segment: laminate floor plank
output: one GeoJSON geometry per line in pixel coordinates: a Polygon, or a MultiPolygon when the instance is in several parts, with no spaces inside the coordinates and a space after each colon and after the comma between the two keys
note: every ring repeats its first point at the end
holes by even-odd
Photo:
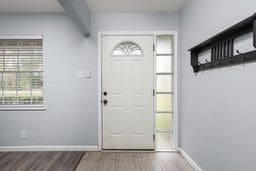
{"type": "Polygon", "coordinates": [[[177,171],[190,171],[194,169],[187,163],[183,157],[181,157],[179,153],[173,153],[173,155],[169,155],[166,153],[158,153],[157,155],[159,159],[159,161],[161,164],[162,168],[164,168],[168,170],[177,171]]]}
{"type": "MultiPolygon", "coordinates": [[[[29,158],[32,153],[22,152],[16,153],[12,152],[14,153],[9,153],[7,157],[7,159],[9,159],[8,165],[3,166],[4,168],[4,170],[18,170],[18,168],[22,166],[25,162],[27,158],[29,158]]],[[[0,165],[0,169],[1,171],[1,167],[0,165]]]]}
{"type": "Polygon", "coordinates": [[[139,159],[138,158],[140,165],[140,169],[143,171],[162,171],[163,169],[160,164],[156,156],[156,153],[152,153],[150,152],[148,153],[138,153],[139,159]]]}
{"type": "Polygon", "coordinates": [[[100,160],[98,162],[97,169],[95,170],[100,171],[117,171],[118,169],[117,157],[118,153],[103,152],[101,155],[100,160]]]}
{"type": "Polygon", "coordinates": [[[80,158],[83,156],[83,152],[62,152],[58,157],[56,161],[49,169],[49,170],[64,171],[68,171],[76,169],[74,167],[74,162],[76,166],[77,165],[80,164],[77,162],[80,162],[80,158]]]}
{"type": "Polygon", "coordinates": [[[97,171],[98,164],[101,158],[102,154],[101,152],[85,152],[83,157],[77,168],[77,171],[97,171]]]}
{"type": "Polygon", "coordinates": [[[74,171],[79,163],[83,155],[83,152],[9,152],[5,153],[1,153],[0,156],[0,171],[74,171]]]}
{"type": "Polygon", "coordinates": [[[77,171],[97,171],[99,161],[87,161],[83,160],[85,161],[81,161],[77,168],[77,171]]]}
{"type": "Polygon", "coordinates": [[[27,160],[31,158],[31,156],[35,153],[29,152],[25,153],[19,152],[18,153],[14,152],[9,152],[4,156],[5,157],[0,159],[0,170],[18,170],[20,166],[21,167],[25,165],[24,164],[27,160]]]}
{"type": "Polygon", "coordinates": [[[43,156],[44,152],[32,152],[34,153],[30,153],[30,154],[26,159],[23,164],[19,167],[18,168],[17,170],[22,171],[26,171],[30,170],[28,171],[32,170],[31,168],[33,167],[36,162],[37,164],[37,160],[41,160],[41,156],[43,156]]]}
{"type": "Polygon", "coordinates": [[[30,168],[30,170],[43,171],[52,170],[50,169],[52,165],[57,162],[57,160],[61,153],[59,152],[44,152],[42,153],[41,154],[40,159],[36,160],[30,168]]]}
{"type": "Polygon", "coordinates": [[[83,160],[90,161],[99,161],[101,159],[102,153],[103,152],[85,152],[83,158],[83,160]]]}
{"type": "Polygon", "coordinates": [[[0,159],[1,161],[1,157],[7,154],[5,153],[7,152],[0,152],[0,159]]]}
{"type": "Polygon", "coordinates": [[[118,164],[117,162],[118,166],[118,170],[121,171],[140,171],[141,169],[140,170],[140,165],[138,159],[138,154],[136,153],[119,153],[118,156],[118,160],[117,158],[118,164]]]}

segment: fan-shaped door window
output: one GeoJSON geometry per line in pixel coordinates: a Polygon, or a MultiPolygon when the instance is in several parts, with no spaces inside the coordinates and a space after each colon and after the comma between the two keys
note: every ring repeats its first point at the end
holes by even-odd
{"type": "Polygon", "coordinates": [[[115,56],[142,56],[143,54],[141,48],[136,44],[134,42],[126,41],[127,42],[123,42],[117,45],[114,49],[112,55],[115,56]]]}

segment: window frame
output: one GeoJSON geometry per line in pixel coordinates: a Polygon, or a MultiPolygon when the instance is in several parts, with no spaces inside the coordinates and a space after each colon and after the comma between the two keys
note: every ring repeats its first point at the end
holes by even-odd
{"type": "Polygon", "coordinates": [[[43,89],[42,87],[43,95],[43,99],[42,104],[1,104],[0,107],[0,111],[44,111],[48,108],[46,108],[45,87],[45,82],[44,75],[45,71],[44,58],[44,42],[43,35],[27,35],[29,34],[19,35],[12,34],[10,35],[0,35],[0,40],[3,39],[10,39],[8,40],[17,39],[37,39],[41,39],[42,41],[42,73],[43,89]]]}

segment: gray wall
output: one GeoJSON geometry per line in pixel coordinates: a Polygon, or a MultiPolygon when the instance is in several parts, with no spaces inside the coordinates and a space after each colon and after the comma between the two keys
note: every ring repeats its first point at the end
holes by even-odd
{"type": "Polygon", "coordinates": [[[98,31],[98,30],[102,31],[115,30],[126,30],[124,31],[140,30],[144,31],[151,30],[179,30],[179,21],[180,23],[179,14],[177,13],[94,13],[93,16],[92,22],[93,27],[92,32],[98,31]]]}
{"type": "Polygon", "coordinates": [[[170,13],[136,13],[132,14],[128,13],[122,14],[117,14],[104,13],[102,14],[93,14],[92,19],[92,36],[88,38],[84,38],[71,19],[64,14],[56,15],[0,15],[0,34],[43,34],[44,38],[44,65],[45,71],[44,76],[46,111],[0,111],[0,146],[35,145],[97,145],[97,87],[97,32],[107,30],[165,30],[170,29],[175,30],[179,30],[179,15],[170,13]],[[92,79],[75,79],[75,71],[81,69],[90,69],[92,72],[92,79]],[[28,139],[24,140],[20,139],[20,130],[26,130],[28,133],[28,139]]]}
{"type": "Polygon", "coordinates": [[[96,51],[96,46],[93,39],[85,39],[72,21],[64,15],[10,15],[0,16],[1,27],[0,28],[0,34],[43,34],[44,56],[44,71],[45,99],[47,110],[35,112],[36,111],[14,112],[0,111],[0,145],[4,146],[9,145],[95,145],[97,142],[97,97],[97,77],[95,77],[97,71],[96,51]],[[81,69],[91,69],[93,73],[93,79],[75,79],[75,71],[81,69]],[[28,131],[28,139],[24,140],[19,139],[21,129],[28,131]]]}
{"type": "MultiPolygon", "coordinates": [[[[196,75],[194,74],[190,65],[190,56],[187,50],[198,43],[249,16],[255,12],[256,1],[252,0],[235,1],[233,0],[189,0],[182,12],[181,17],[181,63],[182,93],[181,146],[204,171],[247,171],[256,170],[255,159],[256,150],[255,146],[256,142],[256,136],[255,132],[256,128],[256,108],[255,92],[256,80],[255,76],[256,70],[256,63],[245,64],[202,72],[196,75]]],[[[245,46],[252,46],[252,41],[251,43],[245,46]]]]}

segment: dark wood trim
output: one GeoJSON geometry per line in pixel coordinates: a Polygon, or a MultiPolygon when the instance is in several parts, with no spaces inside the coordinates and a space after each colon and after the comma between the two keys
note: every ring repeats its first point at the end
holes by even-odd
{"type": "Polygon", "coordinates": [[[253,29],[253,44],[256,49],[256,19],[254,20],[253,29]]]}
{"type": "Polygon", "coordinates": [[[211,62],[209,63],[201,64],[197,66],[196,65],[197,72],[211,69],[218,68],[225,66],[236,65],[242,63],[256,61],[256,50],[254,51],[238,55],[228,58],[226,58],[220,61],[211,62]]]}
{"type": "Polygon", "coordinates": [[[198,61],[199,63],[198,58],[198,52],[194,51],[191,51],[191,64],[193,67],[194,72],[198,72],[197,65],[198,67],[198,61]]]}

